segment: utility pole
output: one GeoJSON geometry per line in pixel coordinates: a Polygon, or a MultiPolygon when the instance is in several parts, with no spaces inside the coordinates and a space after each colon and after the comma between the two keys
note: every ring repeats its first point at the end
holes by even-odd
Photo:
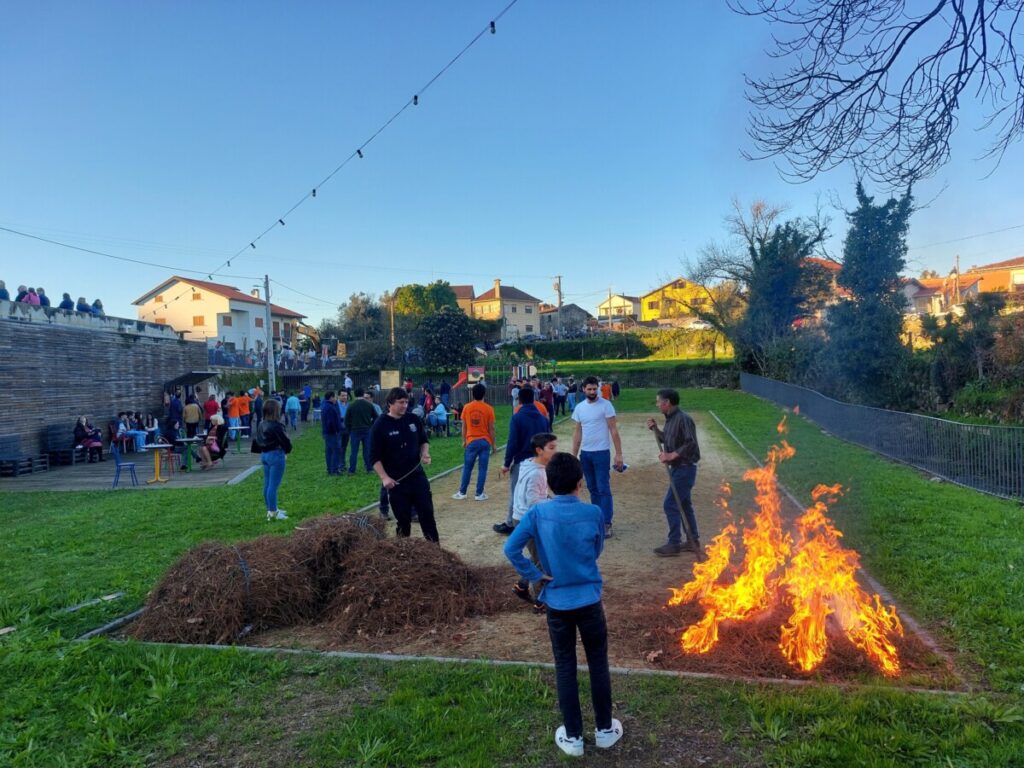
{"type": "Polygon", "coordinates": [[[556,293],[557,303],[557,333],[558,339],[562,337],[563,326],[562,309],[563,302],[562,298],[561,275],[557,275],[555,278],[554,289],[556,293]]]}
{"type": "Polygon", "coordinates": [[[267,340],[267,361],[268,383],[268,394],[276,391],[276,377],[273,340],[272,316],[270,296],[270,286],[269,275],[265,275],[264,287],[265,301],[265,328],[267,340]]]}
{"type": "Polygon", "coordinates": [[[392,293],[390,297],[389,306],[390,328],[390,343],[392,356],[394,355],[396,343],[395,340],[395,329],[394,306],[394,293],[392,293]]]}

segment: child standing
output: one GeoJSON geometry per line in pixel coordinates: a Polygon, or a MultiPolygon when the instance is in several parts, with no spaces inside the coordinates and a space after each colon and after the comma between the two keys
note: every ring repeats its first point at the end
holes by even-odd
{"type": "Polygon", "coordinates": [[[580,462],[571,454],[555,453],[545,469],[548,487],[555,498],[537,504],[527,511],[506,542],[504,552],[522,578],[543,583],[539,598],[548,605],[547,620],[554,658],[559,705],[564,723],[556,730],[555,743],[562,751],[572,756],[582,756],[584,749],[582,719],[577,681],[576,636],[578,631],[583,644],[590,673],[592,700],[596,720],[595,739],[598,748],[609,748],[622,737],[622,722],[612,718],[611,686],[607,652],[607,627],[601,601],[602,581],[596,562],[603,549],[605,534],[604,519],[599,507],[578,500],[583,478],[580,462]],[[532,540],[536,547],[540,569],[525,557],[521,551],[532,540]]]}
{"type": "MultiPolygon", "coordinates": [[[[516,527],[530,508],[548,498],[548,488],[546,476],[546,467],[558,448],[556,435],[552,433],[540,433],[530,438],[535,457],[522,462],[518,480],[513,492],[513,526],[516,527]]],[[[526,579],[520,579],[513,587],[513,592],[519,597],[533,604],[534,610],[538,613],[545,611],[545,604],[539,600],[539,591],[543,585],[539,582],[532,584],[526,579]]],[[[539,562],[534,541],[530,540],[527,545],[531,560],[535,565],[539,562]]]]}

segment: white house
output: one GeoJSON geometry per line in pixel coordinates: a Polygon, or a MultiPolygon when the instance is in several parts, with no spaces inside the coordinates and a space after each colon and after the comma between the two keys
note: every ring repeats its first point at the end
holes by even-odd
{"type": "MultiPolygon", "coordinates": [[[[133,301],[137,307],[138,319],[170,326],[190,340],[205,340],[211,348],[220,340],[228,351],[244,352],[251,349],[258,353],[266,346],[265,303],[256,288],[249,295],[232,286],[177,276],[173,276],[133,301]]],[[[296,327],[305,315],[271,303],[272,330],[275,348],[292,347],[297,340],[296,327]]]]}
{"type": "Polygon", "coordinates": [[[639,297],[620,294],[613,294],[598,305],[598,320],[605,323],[612,322],[618,323],[626,320],[639,321],[641,313],[641,302],[639,297]]]}

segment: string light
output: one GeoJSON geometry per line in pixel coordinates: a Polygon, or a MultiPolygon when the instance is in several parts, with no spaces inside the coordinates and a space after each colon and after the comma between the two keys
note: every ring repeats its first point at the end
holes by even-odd
{"type": "Polygon", "coordinates": [[[412,102],[414,106],[417,106],[419,102],[419,98],[418,95],[414,95],[413,98],[413,102],[412,102]]]}
{"type": "Polygon", "coordinates": [[[363,153],[361,149],[357,149],[356,152],[356,153],[361,160],[364,157],[363,153]]]}

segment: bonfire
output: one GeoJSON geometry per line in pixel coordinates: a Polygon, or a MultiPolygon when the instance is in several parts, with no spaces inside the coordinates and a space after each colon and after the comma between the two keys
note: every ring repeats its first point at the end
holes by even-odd
{"type": "MultiPolygon", "coordinates": [[[[750,525],[742,530],[743,559],[737,566],[733,562],[740,530],[730,521],[707,547],[707,560],[693,565],[693,578],[679,589],[671,588],[670,607],[696,600],[705,611],[701,620],[684,630],[679,641],[685,653],[708,654],[718,643],[720,626],[726,621],[750,621],[783,605],[790,615],[780,632],[779,651],[790,665],[806,673],[820,666],[828,651],[830,626],[847,638],[886,676],[895,677],[901,670],[893,636],[903,636],[903,628],[893,606],[884,606],[879,595],[868,596],[855,579],[861,563],[857,552],[840,545],[842,534],[826,514],[842,493],[841,485],[819,485],[812,490],[812,504],[795,520],[793,534],[784,530],[776,473],[779,464],[795,455],[795,449],[783,438],[769,449],[764,466],[746,471],[742,479],[754,482],[756,510],[750,525]]],[[[718,504],[730,518],[730,487],[723,486],[718,504]]],[[[785,418],[778,426],[779,434],[786,434],[785,418]]]]}

